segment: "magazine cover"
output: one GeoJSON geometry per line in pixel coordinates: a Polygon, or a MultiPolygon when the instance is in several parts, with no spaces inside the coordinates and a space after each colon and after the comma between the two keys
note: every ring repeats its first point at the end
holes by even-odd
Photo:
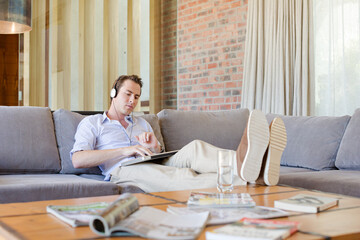
{"type": "Polygon", "coordinates": [[[187,205],[193,207],[203,206],[212,207],[252,207],[256,206],[256,203],[248,193],[237,193],[229,194],[219,193],[197,192],[191,192],[190,196],[188,200],[187,205]]]}
{"type": "Polygon", "coordinates": [[[84,226],[88,225],[93,216],[99,214],[108,207],[110,203],[104,202],[98,202],[94,203],[81,205],[51,205],[47,206],[47,212],[52,214],[73,227],[84,226]]]}
{"type": "Polygon", "coordinates": [[[129,210],[129,205],[132,209],[136,210],[139,206],[138,202],[136,197],[128,193],[120,194],[119,198],[112,203],[104,202],[99,202],[87,204],[79,205],[48,205],[46,209],[48,213],[52,214],[61,220],[74,227],[80,226],[84,226],[89,225],[90,220],[95,216],[102,214],[105,210],[109,211],[114,211],[114,213],[129,210]]]}

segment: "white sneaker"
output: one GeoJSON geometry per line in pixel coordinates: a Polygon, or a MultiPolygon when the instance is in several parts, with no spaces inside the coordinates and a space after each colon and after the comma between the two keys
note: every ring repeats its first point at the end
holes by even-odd
{"type": "Polygon", "coordinates": [[[263,173],[258,182],[261,183],[262,181],[267,185],[275,185],[279,182],[280,167],[280,163],[282,154],[286,146],[287,141],[287,137],[286,130],[283,120],[280,118],[275,118],[272,122],[270,126],[270,140],[267,152],[264,157],[264,160],[262,172],[263,173]]]}
{"type": "Polygon", "coordinates": [[[269,143],[269,126],[265,116],[261,111],[257,110],[253,110],[250,114],[247,125],[240,143],[236,153],[238,174],[242,179],[248,182],[253,182],[258,178],[261,168],[264,155],[269,143]]]}

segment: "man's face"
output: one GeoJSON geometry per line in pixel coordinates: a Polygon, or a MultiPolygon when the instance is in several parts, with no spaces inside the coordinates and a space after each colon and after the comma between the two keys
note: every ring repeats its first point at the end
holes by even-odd
{"type": "Polygon", "coordinates": [[[141,89],[140,85],[131,80],[125,80],[122,85],[120,89],[118,91],[117,95],[114,99],[113,98],[116,109],[120,113],[124,115],[128,115],[133,111],[137,104],[141,94],[141,89]]]}

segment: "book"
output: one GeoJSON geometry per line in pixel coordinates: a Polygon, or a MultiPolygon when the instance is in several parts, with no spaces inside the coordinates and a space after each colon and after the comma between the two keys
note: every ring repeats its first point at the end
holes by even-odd
{"type": "Polygon", "coordinates": [[[207,221],[207,225],[214,225],[230,223],[237,221],[243,218],[264,219],[275,218],[289,216],[288,212],[275,208],[260,206],[251,207],[247,208],[214,208],[200,207],[196,208],[186,207],[177,207],[169,205],[166,210],[171,213],[180,215],[184,215],[203,212],[210,212],[209,220],[207,221]]]}
{"type": "Polygon", "coordinates": [[[175,150],[171,151],[159,153],[153,154],[154,155],[144,156],[140,156],[135,158],[129,159],[125,161],[121,162],[121,166],[126,166],[135,164],[148,161],[163,159],[171,156],[177,153],[178,151],[179,150],[175,150]]]}
{"type": "Polygon", "coordinates": [[[289,221],[282,221],[272,220],[256,219],[244,218],[234,223],[229,224],[222,227],[211,230],[205,233],[207,240],[220,240],[224,239],[241,240],[259,239],[263,240],[284,239],[297,231],[299,226],[299,222],[289,221]]]}
{"type": "Polygon", "coordinates": [[[187,205],[191,207],[205,207],[203,206],[210,207],[252,207],[256,206],[256,203],[248,193],[236,193],[230,194],[226,193],[219,193],[199,192],[191,192],[189,198],[187,202],[187,205]]]}
{"type": "Polygon", "coordinates": [[[274,201],[274,206],[281,209],[286,210],[303,212],[310,213],[316,213],[327,209],[333,206],[334,206],[338,205],[339,199],[321,196],[310,195],[306,194],[299,194],[297,195],[286,199],[278,200],[274,201]]]}

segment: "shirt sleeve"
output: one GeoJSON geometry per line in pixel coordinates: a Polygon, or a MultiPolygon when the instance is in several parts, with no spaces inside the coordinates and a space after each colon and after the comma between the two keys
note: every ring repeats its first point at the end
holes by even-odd
{"type": "Polygon", "coordinates": [[[70,157],[72,160],[72,155],[76,152],[86,150],[94,150],[96,143],[97,134],[97,130],[96,123],[93,123],[91,117],[86,117],[79,123],[75,136],[75,142],[73,148],[70,152],[70,157]]]}

